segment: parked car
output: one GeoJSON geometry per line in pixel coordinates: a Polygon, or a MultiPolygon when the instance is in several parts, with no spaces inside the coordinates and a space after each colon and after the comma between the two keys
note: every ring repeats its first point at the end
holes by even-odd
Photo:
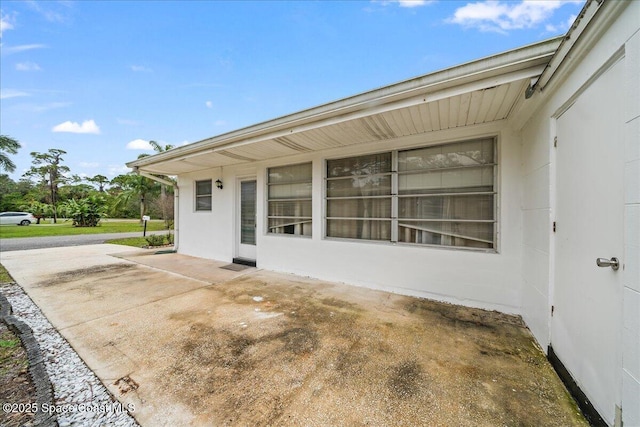
{"type": "Polygon", "coordinates": [[[26,226],[31,224],[32,222],[36,222],[37,220],[31,213],[25,212],[2,212],[0,215],[0,225],[22,225],[26,226]]]}

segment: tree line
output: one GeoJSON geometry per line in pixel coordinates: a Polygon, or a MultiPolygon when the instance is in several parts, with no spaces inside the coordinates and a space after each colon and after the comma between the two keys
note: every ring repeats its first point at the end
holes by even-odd
{"type": "MultiPolygon", "coordinates": [[[[142,216],[147,215],[165,220],[169,228],[173,223],[173,189],[148,178],[132,173],[122,174],[110,179],[100,174],[82,177],[73,173],[64,162],[65,151],[54,147],[45,152],[31,152],[32,165],[17,182],[4,173],[0,173],[0,212],[9,211],[28,211],[38,218],[38,223],[45,218],[51,218],[54,223],[60,218],[71,218],[75,226],[96,226],[102,217],[125,218],[139,218],[142,222],[142,216]]],[[[0,171],[11,173],[15,171],[15,165],[9,156],[17,153],[21,146],[17,140],[5,135],[0,135],[0,171]]],[[[156,152],[163,152],[174,147],[170,145],[162,146],[154,141],[149,142],[156,152]]],[[[163,175],[162,178],[172,180],[163,175]]],[[[149,156],[143,154],[138,157],[149,156]]]]}

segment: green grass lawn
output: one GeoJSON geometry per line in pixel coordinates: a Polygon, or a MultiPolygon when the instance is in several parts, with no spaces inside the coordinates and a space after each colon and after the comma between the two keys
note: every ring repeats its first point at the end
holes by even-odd
{"type": "Polygon", "coordinates": [[[5,267],[1,264],[0,265],[0,284],[4,283],[8,283],[13,281],[12,277],[9,274],[5,267]]]}
{"type": "MultiPolygon", "coordinates": [[[[103,219],[98,227],[73,227],[71,219],[67,221],[59,220],[57,224],[44,223],[38,224],[32,224],[28,226],[6,225],[0,226],[0,238],[31,237],[36,237],[66,235],[95,234],[126,232],[143,232],[143,227],[138,220],[108,219],[103,219]]],[[[147,222],[147,231],[158,231],[165,230],[164,220],[152,220],[147,222]]]]}
{"type": "Polygon", "coordinates": [[[148,245],[147,240],[143,237],[133,237],[129,238],[114,239],[108,240],[104,243],[116,244],[136,247],[140,248],[148,245]]]}

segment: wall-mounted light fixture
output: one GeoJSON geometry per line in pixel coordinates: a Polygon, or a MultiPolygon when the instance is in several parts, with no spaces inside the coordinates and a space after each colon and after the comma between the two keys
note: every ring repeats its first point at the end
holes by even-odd
{"type": "Polygon", "coordinates": [[[221,190],[222,188],[223,190],[223,184],[221,180],[219,179],[218,178],[215,182],[217,188],[221,190]]]}

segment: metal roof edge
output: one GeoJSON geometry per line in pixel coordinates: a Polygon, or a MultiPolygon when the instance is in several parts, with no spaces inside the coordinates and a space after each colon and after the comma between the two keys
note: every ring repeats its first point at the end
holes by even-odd
{"type": "Polygon", "coordinates": [[[125,163],[130,168],[141,167],[209,150],[244,139],[274,132],[287,127],[297,126],[364,109],[374,105],[379,105],[403,99],[425,91],[455,86],[510,71],[549,62],[554,56],[565,37],[560,36],[493,55],[375,89],[266,121],[198,141],[188,145],[125,163]]]}
{"type": "Polygon", "coordinates": [[[533,91],[543,91],[558,72],[561,67],[565,68],[581,58],[581,51],[584,50],[589,41],[598,37],[593,31],[589,31],[596,23],[601,24],[599,29],[603,31],[608,22],[617,16],[630,4],[625,1],[599,0],[588,0],[569,30],[568,30],[556,52],[549,62],[546,68],[536,82],[532,87],[533,91]]]}

